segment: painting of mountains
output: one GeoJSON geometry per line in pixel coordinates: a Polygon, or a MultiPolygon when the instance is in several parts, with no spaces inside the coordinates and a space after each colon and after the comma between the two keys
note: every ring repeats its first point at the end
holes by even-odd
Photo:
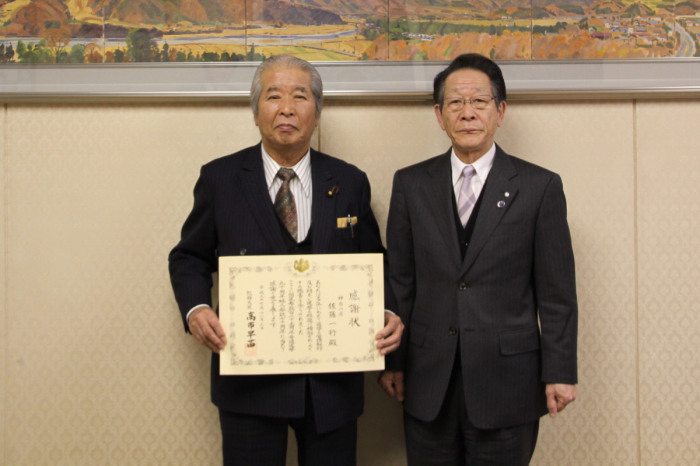
{"type": "Polygon", "coordinates": [[[256,61],[272,55],[287,53],[312,61],[330,61],[449,60],[464,52],[478,52],[499,60],[528,60],[657,58],[700,56],[700,0],[290,0],[0,0],[0,63],[203,62],[236,61],[256,61]]]}

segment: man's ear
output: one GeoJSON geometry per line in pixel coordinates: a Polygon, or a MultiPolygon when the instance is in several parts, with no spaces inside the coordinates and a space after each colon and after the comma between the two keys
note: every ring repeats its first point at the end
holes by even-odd
{"type": "Polygon", "coordinates": [[[498,127],[500,127],[504,120],[505,115],[506,111],[507,105],[505,101],[503,101],[499,104],[498,109],[498,127]]]}
{"type": "Polygon", "coordinates": [[[435,103],[434,108],[434,109],[438,123],[444,132],[445,128],[443,122],[441,110],[439,105],[435,103]]]}

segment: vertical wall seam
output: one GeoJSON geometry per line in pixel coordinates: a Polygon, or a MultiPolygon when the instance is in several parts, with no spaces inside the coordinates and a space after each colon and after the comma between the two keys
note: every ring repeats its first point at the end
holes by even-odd
{"type": "Polygon", "coordinates": [[[640,362],[640,323],[639,290],[640,279],[639,260],[639,201],[638,197],[639,193],[638,161],[637,100],[632,100],[632,131],[633,139],[632,143],[633,155],[633,194],[634,204],[633,208],[634,224],[634,292],[635,326],[635,355],[636,375],[635,379],[636,385],[636,407],[637,441],[637,464],[642,465],[641,399],[640,362]]]}
{"type": "Polygon", "coordinates": [[[0,417],[2,437],[2,454],[0,458],[0,464],[7,464],[8,458],[7,432],[8,425],[7,400],[9,372],[9,349],[8,286],[8,228],[7,224],[8,202],[8,161],[8,105],[6,102],[2,107],[3,117],[3,125],[2,132],[3,136],[2,153],[2,168],[3,190],[2,215],[3,255],[2,266],[3,270],[2,281],[3,290],[2,299],[2,314],[3,326],[2,330],[3,334],[2,339],[3,353],[2,362],[4,375],[0,392],[0,413],[3,413],[0,417]]]}

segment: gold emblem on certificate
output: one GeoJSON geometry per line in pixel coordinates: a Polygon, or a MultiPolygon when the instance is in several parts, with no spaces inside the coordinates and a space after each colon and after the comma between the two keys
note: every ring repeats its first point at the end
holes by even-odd
{"type": "Polygon", "coordinates": [[[228,340],[220,358],[220,373],[224,375],[240,375],[383,370],[384,358],[376,348],[375,334],[384,327],[384,300],[383,259],[381,254],[332,254],[328,255],[249,256],[228,256],[219,258],[219,316],[228,340]]]}

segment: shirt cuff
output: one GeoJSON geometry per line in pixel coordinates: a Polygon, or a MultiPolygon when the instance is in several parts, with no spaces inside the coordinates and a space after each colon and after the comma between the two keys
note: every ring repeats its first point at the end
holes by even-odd
{"type": "Polygon", "coordinates": [[[211,307],[207,304],[200,304],[191,308],[187,313],[185,317],[185,320],[189,326],[189,318],[192,313],[196,310],[203,307],[211,307]]]}

